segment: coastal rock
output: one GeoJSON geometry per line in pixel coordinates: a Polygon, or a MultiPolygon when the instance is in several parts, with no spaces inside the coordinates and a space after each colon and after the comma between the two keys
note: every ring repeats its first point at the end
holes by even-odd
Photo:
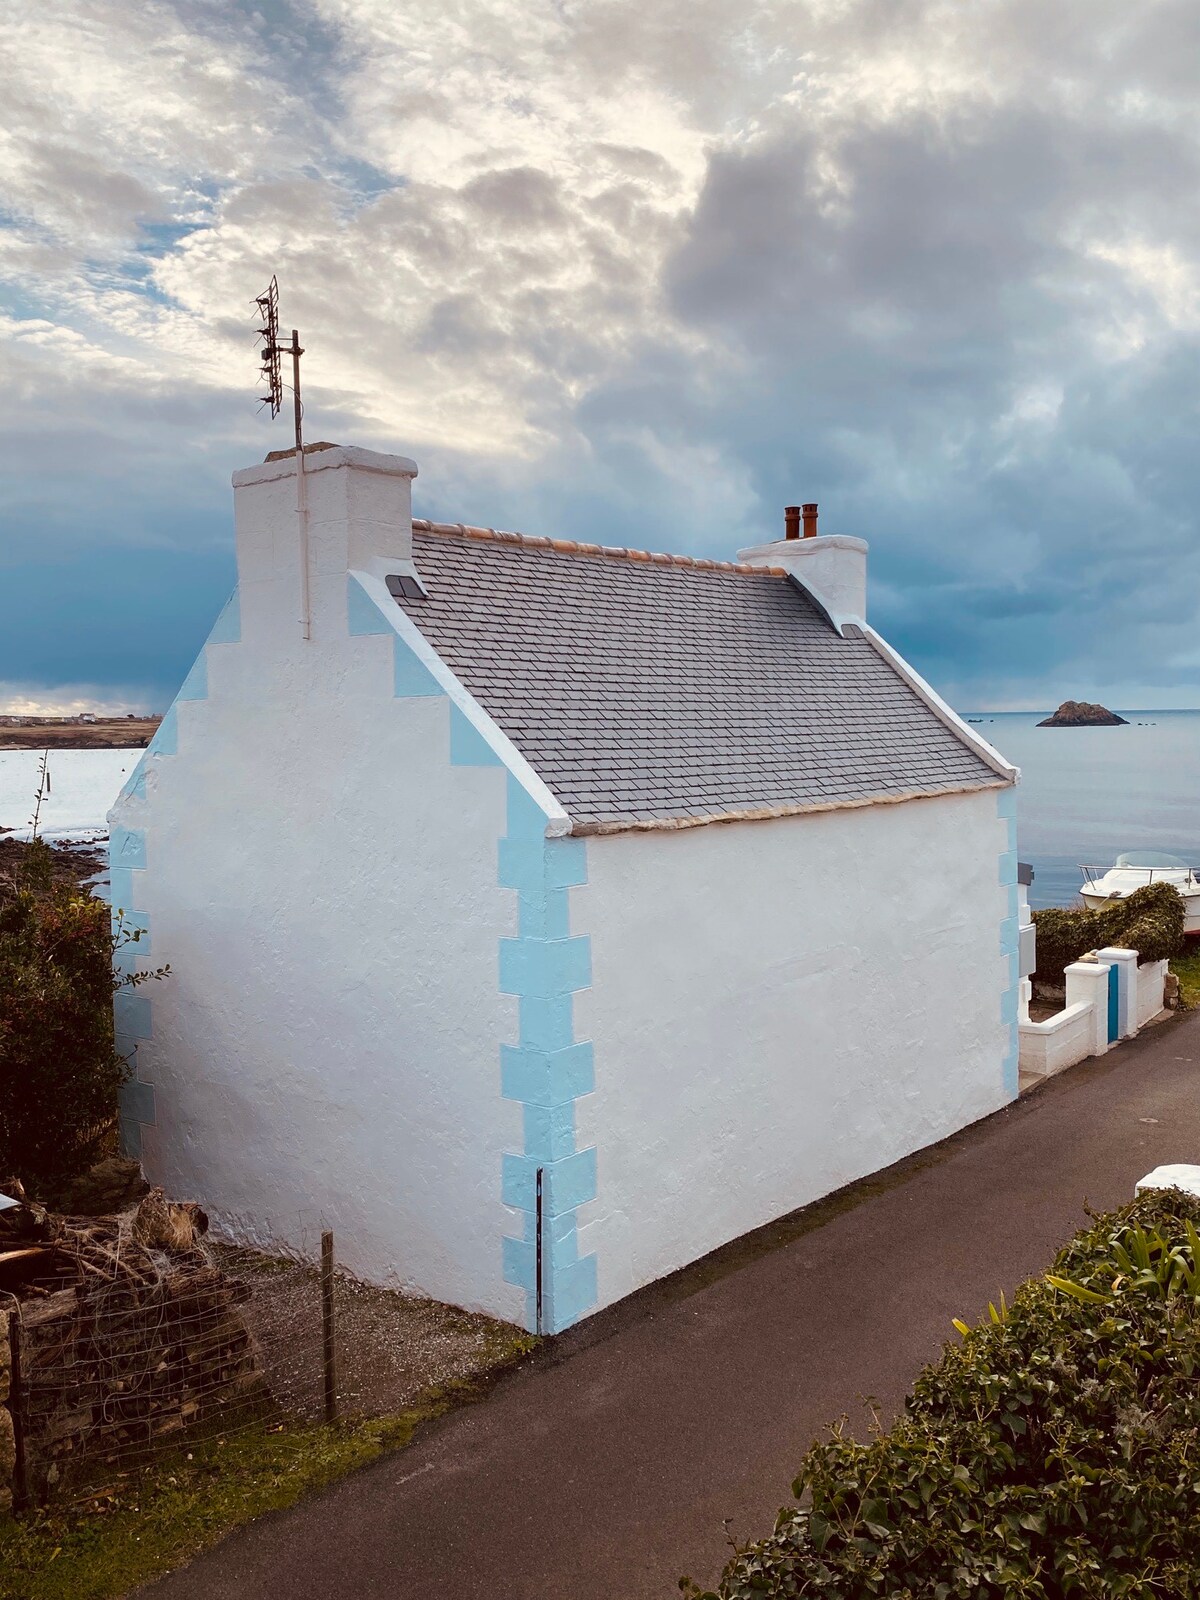
{"type": "Polygon", "coordinates": [[[1069,700],[1062,703],[1054,714],[1036,725],[1042,727],[1105,726],[1128,725],[1127,720],[1099,704],[1069,700]]]}

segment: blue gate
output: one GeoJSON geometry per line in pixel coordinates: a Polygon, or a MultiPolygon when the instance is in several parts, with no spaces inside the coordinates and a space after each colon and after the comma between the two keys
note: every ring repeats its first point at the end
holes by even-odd
{"type": "Polygon", "coordinates": [[[1118,964],[1114,962],[1108,967],[1108,1041],[1113,1044],[1119,1037],[1119,996],[1118,987],[1119,977],[1118,964]]]}

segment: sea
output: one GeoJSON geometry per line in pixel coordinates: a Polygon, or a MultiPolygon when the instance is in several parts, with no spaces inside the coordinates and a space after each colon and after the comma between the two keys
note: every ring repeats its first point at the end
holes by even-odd
{"type": "MultiPolygon", "coordinates": [[[[1018,854],[1035,868],[1030,900],[1035,907],[1076,904],[1082,865],[1109,867],[1120,852],[1160,849],[1200,867],[1200,711],[1123,711],[1128,727],[1038,728],[1045,713],[966,712],[979,733],[1022,770],[1017,809],[1018,854]]],[[[48,838],[96,838],[105,832],[105,815],[143,752],[132,750],[59,750],[49,753],[50,793],[44,797],[38,825],[48,838]]],[[[41,751],[0,750],[0,828],[27,836],[36,799],[41,751]]]]}
{"type": "Polygon", "coordinates": [[[142,748],[120,749],[53,749],[46,755],[48,788],[37,805],[43,754],[42,750],[0,749],[0,832],[14,834],[19,838],[30,836],[36,809],[38,830],[48,840],[92,840],[106,836],[106,814],[143,754],[142,748]]]}
{"type": "Polygon", "coordinates": [[[1077,905],[1082,865],[1110,867],[1118,854],[1135,850],[1160,850],[1200,867],[1200,711],[1115,710],[1127,719],[1129,726],[1043,728],[1036,726],[1048,713],[971,712],[963,714],[1004,757],[1022,770],[1017,796],[1018,855],[1035,869],[1029,902],[1036,908],[1077,905]]]}

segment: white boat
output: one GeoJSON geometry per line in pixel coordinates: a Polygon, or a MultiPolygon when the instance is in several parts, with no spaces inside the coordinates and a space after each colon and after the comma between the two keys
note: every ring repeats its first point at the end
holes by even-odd
{"type": "Polygon", "coordinates": [[[1150,883],[1167,882],[1177,889],[1185,903],[1185,934],[1200,934],[1200,868],[1191,867],[1181,859],[1162,852],[1140,851],[1119,855],[1112,868],[1080,866],[1084,879],[1081,896],[1088,909],[1100,910],[1113,901],[1128,897],[1133,891],[1150,883]]]}

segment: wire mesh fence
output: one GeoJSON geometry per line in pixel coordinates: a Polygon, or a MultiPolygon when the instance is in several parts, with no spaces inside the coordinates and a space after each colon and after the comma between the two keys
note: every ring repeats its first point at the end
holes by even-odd
{"type": "Polygon", "coordinates": [[[26,1282],[9,1309],[10,1387],[8,1402],[16,1444],[13,1485],[17,1504],[38,1502],[83,1488],[100,1471],[134,1468],[192,1432],[239,1429],[292,1407],[314,1410],[313,1390],[323,1403],[323,1386],[308,1380],[313,1367],[320,1377],[326,1340],[319,1320],[314,1329],[256,1326],[250,1280],[224,1271],[198,1237],[149,1241],[137,1238],[133,1218],[126,1216],[68,1226],[55,1244],[50,1272],[26,1282]],[[289,1379],[281,1386],[273,1376],[284,1369],[289,1379]]]}
{"type": "Polygon", "coordinates": [[[7,1319],[11,1374],[7,1401],[17,1445],[12,1487],[17,1506],[90,1496],[98,1483],[139,1470],[171,1450],[255,1428],[321,1423],[333,1417],[395,1413],[432,1386],[474,1375],[511,1356],[519,1332],[504,1323],[334,1274],[330,1236],[323,1266],[216,1243],[202,1237],[199,1207],[169,1206],[153,1193],[134,1211],[99,1219],[66,1219],[38,1271],[25,1278],[18,1293],[0,1294],[0,1336],[7,1319]]]}

